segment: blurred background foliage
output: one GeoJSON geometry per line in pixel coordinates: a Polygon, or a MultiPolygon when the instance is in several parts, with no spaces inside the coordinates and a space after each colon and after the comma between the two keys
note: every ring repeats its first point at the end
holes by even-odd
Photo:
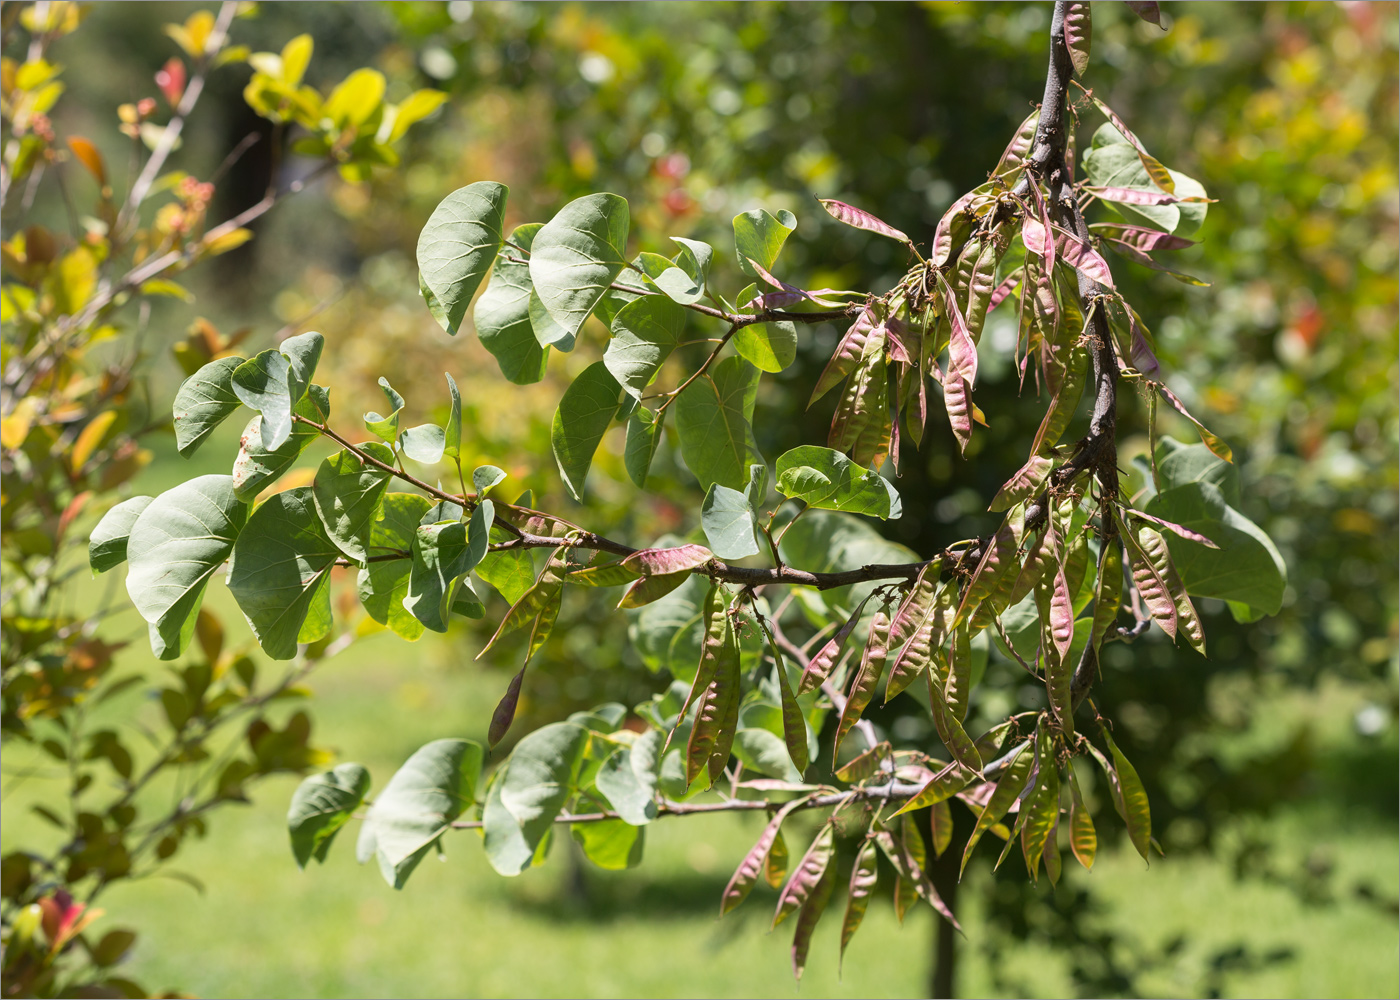
{"type": "MultiPolygon", "coordinates": [[[[1148,787],[1167,860],[1149,877],[1110,871],[1035,890],[1017,868],[973,876],[963,989],[1012,995],[1277,992],[1393,993],[1398,985],[1389,959],[1368,973],[1310,960],[1316,937],[1396,943],[1397,675],[1397,142],[1397,11],[1395,3],[1167,4],[1161,32],[1117,4],[1095,3],[1091,84],[1162,161],[1201,180],[1217,202],[1180,266],[1212,283],[1200,289],[1124,264],[1115,270],[1157,338],[1167,382],[1236,450],[1247,513],[1277,540],[1291,580],[1280,616],[1240,626],[1217,601],[1202,601],[1209,660],[1156,635],[1110,648],[1099,696],[1148,787]],[[1271,899],[1279,921],[1272,937],[1189,909],[1225,897],[1271,899]],[[1162,912],[1135,905],[1124,884],[1164,898],[1162,912]],[[1194,878],[1205,880],[1197,903],[1165,901],[1194,878]]],[[[320,372],[334,390],[339,430],[359,437],[356,414],[377,404],[380,374],[409,399],[409,421],[442,416],[447,370],[463,388],[464,461],[497,463],[541,505],[632,541],[696,530],[700,495],[667,442],[652,469],[658,483],[644,500],[625,478],[617,427],[594,462],[593,499],[584,515],[562,490],[548,446],[553,409],[569,378],[600,355],[607,331],[595,322],[538,386],[511,386],[469,332],[448,339],[421,304],[413,259],[418,232],[440,198],[458,186],[488,177],[511,185],[509,225],[542,220],[575,196],[610,189],[631,200],[636,249],[659,249],[671,234],[727,245],[728,219],[753,206],[796,213],[783,276],[809,287],[888,288],[906,267],[898,248],[828,220],[813,197],[839,197],[875,212],[923,242],[953,198],[984,179],[1043,86],[1050,4],[529,4],[452,2],[264,4],[234,40],[273,51],[302,31],[317,41],[308,79],[315,85],[371,64],[387,75],[390,101],[431,86],[451,95],[443,110],[401,145],[402,164],[359,186],[328,180],[253,226],[257,238],[213,262],[192,284],[198,304],[157,306],[145,341],[151,396],[158,411],[184,375],[169,352],[198,313],[225,332],[250,327],[249,350],[270,346],[273,331],[321,330],[329,341],[320,372]]],[[[312,713],[342,754],[392,767],[430,735],[479,735],[521,651],[504,643],[489,664],[470,661],[489,633],[464,622],[441,644],[369,638],[323,672],[312,713]]],[[[535,935],[568,920],[617,963],[606,976],[567,981],[485,978],[484,993],[659,993],[648,959],[606,937],[669,876],[680,889],[666,898],[717,948],[708,915],[743,835],[694,833],[679,821],[641,872],[528,877],[481,903],[415,885],[458,934],[489,918],[485,906],[513,906],[507,925],[535,935]],[[696,849],[729,844],[702,865],[696,849]],[[564,900],[546,921],[540,898],[564,900]]],[[[1008,362],[1015,322],[1001,316],[982,339],[986,428],[962,457],[938,420],[898,481],[907,512],[886,533],[921,552],[988,529],[987,501],[1020,459],[1038,416],[1032,392],[1021,399],[1008,362]]],[[[55,47],[70,87],[54,117],[85,136],[111,132],[117,105],[156,93],[152,78],[173,50],[158,26],[185,18],[193,4],[95,4],[83,29],[55,47]]],[[[639,701],[663,686],[627,647],[624,622],[588,597],[570,595],[553,639],[528,677],[516,733],[602,700],[639,701]]],[[[260,135],[216,187],[210,218],[230,216],[311,167],[270,149],[269,126],[245,106],[242,68],[211,79],[203,115],[185,134],[185,168],[205,179],[248,134],[260,135]]],[[[766,455],[824,436],[832,400],[803,408],[838,331],[819,326],[803,333],[797,364],[761,384],[757,430],[766,455]]],[[[224,935],[199,935],[199,959],[159,900],[214,921],[208,906],[163,889],[128,904],[170,932],[136,962],[206,994],[245,992],[236,957],[208,957],[224,935]]],[[[349,974],[332,958],[287,955],[282,992],[470,992],[450,971],[349,974]]],[[[358,896],[330,887],[330,874],[294,890],[298,907],[343,913],[342,925],[318,924],[318,947],[338,953],[375,921],[358,896]]],[[[200,472],[224,472],[228,440],[184,462],[167,439],[132,489],[149,493],[200,472]]],[[[924,973],[881,973],[878,964],[846,971],[849,992],[918,994],[924,973]]],[[[978,696],[987,715],[1038,697],[1009,670],[990,673],[978,696]]],[[[706,970],[680,993],[760,993],[752,961],[731,980],[706,970]]],[[[1124,394],[1122,463],[1147,450],[1144,408],[1124,394]]],[[[919,711],[892,706],[873,720],[901,739],[933,739],[919,711]]],[[[922,971],[931,940],[908,928],[888,941],[922,971]]],[[[272,885],[293,877],[276,848],[256,876],[272,885]]],[[[245,873],[239,858],[203,853],[206,870],[245,873]]],[[[273,827],[286,798],[267,792],[257,814],[273,827]]],[[[281,486],[307,483],[320,452],[308,454],[281,486]]],[[[468,844],[450,860],[488,884],[468,844]]],[[[62,214],[56,192],[42,193],[35,211],[62,214]]],[[[137,670],[147,653],[132,646],[117,661],[137,670]]],[[[720,288],[746,284],[726,259],[720,288]]],[[[1099,123],[1091,109],[1078,134],[1083,145],[1099,123]]],[[[6,809],[6,850],[22,822],[6,809]]],[[[840,989],[812,967],[809,988],[840,989]]],[[[548,942],[515,940],[521,959],[548,942]]],[[[241,896],[252,914],[269,900],[241,896]]]]}

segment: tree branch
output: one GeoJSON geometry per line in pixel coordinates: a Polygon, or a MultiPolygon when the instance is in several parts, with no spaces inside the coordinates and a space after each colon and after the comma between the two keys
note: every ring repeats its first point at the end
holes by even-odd
{"type": "MultiPolygon", "coordinates": [[[[1071,458],[1051,475],[1047,488],[1026,510],[1026,524],[1029,531],[1048,514],[1048,497],[1086,471],[1094,471],[1101,485],[1104,504],[1117,496],[1116,411],[1119,369],[1106,312],[1097,305],[1101,287],[1081,269],[1076,269],[1080,300],[1090,328],[1090,356],[1095,396],[1088,434],[1078,442],[1071,458]]],[[[1090,247],[1093,239],[1073,191],[1073,179],[1069,176],[1065,156],[1068,133],[1066,118],[1067,90],[1074,71],[1063,32],[1068,3],[1058,0],[1051,25],[1051,51],[1041,112],[1027,171],[1045,182],[1050,193],[1049,206],[1052,218],[1090,247]]]]}
{"type": "MultiPolygon", "coordinates": [[[[816,795],[795,807],[794,811],[830,807],[858,801],[874,801],[883,802],[908,800],[923,790],[920,784],[893,781],[882,785],[852,788],[844,791],[834,789],[824,794],[816,795]]],[[[743,799],[731,798],[720,802],[692,803],[678,803],[663,799],[658,805],[658,817],[745,811],[772,811],[785,804],[767,799],[743,799]]],[[[600,822],[621,818],[616,812],[600,811],[590,813],[557,815],[552,822],[558,824],[600,822]]],[[[484,823],[478,820],[458,820],[449,825],[454,829],[483,829],[484,823]]]]}

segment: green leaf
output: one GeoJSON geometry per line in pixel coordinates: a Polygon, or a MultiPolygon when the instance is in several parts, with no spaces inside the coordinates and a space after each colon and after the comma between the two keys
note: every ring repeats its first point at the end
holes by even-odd
{"type": "Polygon", "coordinates": [[[620,747],[605,759],[595,779],[596,789],[606,798],[612,809],[628,824],[639,826],[651,822],[657,815],[655,794],[660,764],[660,751],[666,735],[659,730],[650,730],[640,736],[629,746],[620,747]]]}
{"type": "Polygon", "coordinates": [[[676,423],[683,459],[704,489],[716,482],[735,489],[744,488],[749,464],[761,463],[753,437],[751,424],[760,372],[741,357],[731,356],[714,365],[710,372],[697,378],[676,400],[676,423]]]}
{"type": "Polygon", "coordinates": [[[391,386],[384,377],[380,377],[378,383],[385,393],[392,411],[385,417],[376,412],[367,412],[364,416],[364,421],[368,430],[392,447],[397,447],[399,432],[399,416],[404,406],[404,400],[391,386]]]}
{"type": "Polygon", "coordinates": [[[183,382],[176,395],[172,409],[177,448],[180,455],[187,458],[194,453],[213,430],[240,405],[240,400],[234,391],[231,379],[234,371],[245,362],[238,356],[216,360],[205,365],[183,382]]]}
{"type": "MultiPolygon", "coordinates": [[[[1161,189],[1152,180],[1137,151],[1111,123],[1104,123],[1094,135],[1091,148],[1083,152],[1082,164],[1091,184],[1096,187],[1127,188],[1159,193],[1161,189]]],[[[1113,207],[1130,222],[1142,222],[1166,232],[1190,237],[1203,223],[1208,206],[1206,202],[1181,202],[1157,205],[1113,203],[1113,207]]],[[[1204,187],[1193,178],[1173,170],[1167,169],[1178,198],[1206,197],[1204,187]]]]}
{"type": "Polygon", "coordinates": [[[413,562],[404,607],[429,629],[445,633],[457,583],[479,563],[489,544],[489,533],[494,517],[494,504],[486,499],[474,509],[469,523],[460,521],[441,522],[417,527],[413,544],[413,562]]]}
{"type": "Polygon", "coordinates": [[[280,346],[281,353],[288,359],[289,365],[287,377],[290,397],[294,405],[301,399],[310,385],[324,347],[324,337],[318,332],[309,332],[285,339],[280,346]]]}
{"type": "MultiPolygon", "coordinates": [[[[366,557],[366,543],[372,521],[385,494],[391,474],[364,462],[347,448],[324,460],[318,470],[312,488],[315,505],[327,535],[335,545],[353,559],[363,564],[366,557]]],[[[392,464],[393,454],[391,449],[377,441],[359,445],[362,451],[383,462],[392,464]]]]}
{"type": "Polygon", "coordinates": [[[483,760],[482,746],[470,740],[443,739],[425,744],[408,759],[374,801],[365,818],[357,845],[357,859],[362,864],[375,856],[385,881],[397,889],[402,887],[413,870],[451,823],[473,803],[483,760]]]}
{"type": "Polygon", "coordinates": [[[480,181],[456,190],[439,203],[421,233],[417,246],[417,259],[422,281],[440,307],[446,320],[443,328],[451,335],[456,335],[476,291],[503,245],[504,212],[508,188],[496,182],[480,181]]]}
{"type": "Polygon", "coordinates": [[[668,298],[652,295],[633,300],[620,309],[611,324],[612,336],[604,356],[607,369],[628,393],[638,400],[682,337],[685,325],[685,310],[668,298]]]}
{"type": "Polygon", "coordinates": [[[575,336],[587,317],[626,265],[625,248],[629,225],[629,212],[626,200],[615,194],[602,193],[585,196],[568,204],[537,232],[531,250],[529,270],[534,288],[548,313],[568,335],[575,336]]]}
{"type": "Polygon", "coordinates": [[[411,554],[420,522],[433,505],[427,498],[415,494],[389,493],[383,499],[370,525],[365,549],[370,560],[358,573],[358,594],[370,618],[387,627],[403,638],[413,642],[422,636],[425,627],[404,607],[403,600],[407,596],[412,564],[411,554]]]}
{"type": "Polygon", "coordinates": [[[154,498],[147,496],[137,496],[121,502],[108,510],[91,533],[89,544],[89,563],[94,573],[102,573],[126,561],[129,535],[141,512],[152,503],[154,498]]]}
{"type": "Polygon", "coordinates": [[[690,304],[699,301],[704,295],[704,282],[670,260],[659,254],[646,252],[638,254],[631,266],[644,273],[646,283],[654,287],[675,303],[690,304]]]}
{"type": "Polygon", "coordinates": [[[796,357],[797,337],[795,324],[788,321],[776,321],[769,323],[753,323],[740,328],[733,339],[736,351],[763,372],[779,372],[792,364],[796,357]]]}
{"type": "Polygon", "coordinates": [[[679,245],[681,249],[673,258],[675,262],[703,292],[706,286],[713,257],[713,249],[708,243],[681,237],[671,237],[672,241],[679,245]]]}
{"type": "Polygon", "coordinates": [[[259,428],[262,447],[268,451],[274,451],[286,442],[292,431],[292,409],[295,402],[291,394],[292,388],[291,363],[285,355],[276,350],[268,350],[239,365],[231,374],[231,388],[235,396],[245,405],[261,414],[259,428]]]}
{"type": "MultiPolygon", "coordinates": [[[[515,384],[532,384],[543,379],[549,350],[538,342],[531,326],[529,309],[532,289],[528,262],[519,262],[509,259],[524,257],[515,247],[506,245],[498,253],[491,279],[475,306],[474,323],[478,337],[495,358],[504,376],[515,384]]],[[[535,234],[543,224],[531,223],[515,228],[508,241],[529,252],[535,234]]]]}
{"type": "Polygon", "coordinates": [[[360,764],[344,763],[330,771],[308,777],[298,787],[292,797],[287,819],[293,853],[299,867],[303,869],[312,858],[324,862],[332,842],[339,831],[361,803],[371,784],[369,772],[360,764]]]}
{"type": "MultiPolygon", "coordinates": [[[[712,551],[723,560],[737,559],[759,554],[760,546],[756,536],[757,526],[756,514],[746,493],[715,483],[710,486],[702,507],[702,526],[712,551]]],[[[751,465],[751,470],[765,467],[751,465]]]]}
{"type": "MultiPolygon", "coordinates": [[[[274,481],[296,462],[302,452],[322,433],[317,427],[301,422],[294,423],[291,435],[277,448],[269,451],[263,444],[260,428],[263,417],[259,415],[253,417],[243,432],[239,451],[232,470],[236,493],[241,500],[252,501],[266,485],[274,481]]],[[[318,423],[324,422],[330,414],[328,391],[323,387],[314,384],[295,408],[296,414],[318,423]]]]}
{"type": "Polygon", "coordinates": [[[153,647],[161,659],[175,659],[183,652],[193,634],[202,597],[210,577],[227,560],[247,519],[247,507],[235,497],[231,476],[209,475],[190,480],[156,497],[137,517],[128,537],[127,555],[130,565],[126,581],[128,593],[137,610],[149,624],[153,647]]]}
{"type": "Polygon", "coordinates": [[[315,508],[312,487],[300,487],[275,494],[254,511],[233,549],[227,584],[267,655],[277,660],[295,657],[298,642],[313,642],[328,633],[331,623],[329,586],[331,566],[341,553],[327,535],[315,508]]]}
{"type": "Polygon", "coordinates": [[[770,272],[788,237],[796,229],[797,221],[790,212],[780,210],[776,218],[762,209],[756,209],[735,216],[733,220],[737,261],[742,272],[750,277],[760,277],[749,260],[755,261],[770,272]]]}
{"type": "Polygon", "coordinates": [[[473,484],[479,498],[484,498],[488,492],[506,478],[507,474],[498,467],[490,465],[476,467],[472,474],[473,484]]]}
{"type": "Polygon", "coordinates": [[[751,771],[779,780],[798,782],[802,780],[802,773],[795,768],[791,760],[788,748],[781,735],[776,734],[767,728],[744,727],[737,730],[734,736],[733,753],[743,764],[747,773],[751,771]]]}
{"type": "Polygon", "coordinates": [[[1217,544],[1217,549],[1168,533],[1165,539],[1177,572],[1188,593],[1244,604],[1268,614],[1275,614],[1281,609],[1286,580],[1286,566],[1273,543],[1262,529],[1226,503],[1220,487],[1202,479],[1162,491],[1146,507],[1146,512],[1201,534],[1217,544]]]}
{"type": "Polygon", "coordinates": [[[574,498],[581,501],[586,477],[595,452],[617,409],[620,387],[604,362],[595,362],[582,372],[565,391],[554,416],[552,435],[553,451],[565,484],[574,498]]]}
{"type": "Polygon", "coordinates": [[[644,488],[650,467],[662,435],[663,421],[657,419],[653,411],[639,406],[629,415],[624,455],[624,463],[630,479],[640,488],[644,488]]]}
{"type": "Polygon", "coordinates": [[[873,470],[862,468],[837,450],[816,446],[800,446],[783,454],[777,461],[777,490],[785,496],[800,499],[811,507],[875,516],[884,519],[901,517],[902,503],[898,494],[890,483],[873,470]]]}
{"type": "Polygon", "coordinates": [[[543,727],[523,738],[495,776],[488,791],[482,814],[485,852],[493,868],[502,875],[518,875],[530,866],[559,812],[572,795],[590,738],[589,730],[572,723],[555,723],[543,727]]]}
{"type": "Polygon", "coordinates": [[[1171,437],[1163,437],[1156,450],[1156,459],[1162,490],[1198,482],[1212,483],[1219,488],[1227,504],[1237,509],[1241,506],[1238,466],[1219,458],[1203,442],[1185,446],[1171,437]]]}
{"type": "Polygon", "coordinates": [[[579,844],[588,859],[603,869],[618,871],[637,866],[641,863],[646,831],[617,819],[604,821],[572,824],[571,828],[572,836],[579,844]]]}
{"type": "Polygon", "coordinates": [[[400,447],[404,455],[417,462],[429,465],[437,464],[444,457],[446,440],[444,428],[434,424],[422,424],[401,432],[399,439],[400,447]]]}
{"type": "Polygon", "coordinates": [[[550,315],[537,290],[532,287],[528,303],[528,313],[532,334],[538,345],[546,348],[552,346],[566,353],[572,351],[576,341],[576,334],[571,333],[564,328],[550,315]]]}
{"type": "Polygon", "coordinates": [[[462,420],[460,392],[454,378],[448,373],[444,373],[447,380],[451,402],[448,420],[444,428],[444,453],[449,457],[456,459],[460,458],[461,442],[461,424],[462,420]]]}

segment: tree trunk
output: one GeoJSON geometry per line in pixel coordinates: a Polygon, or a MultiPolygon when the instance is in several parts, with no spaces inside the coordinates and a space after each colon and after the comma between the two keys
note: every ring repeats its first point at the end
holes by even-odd
{"type": "MultiPolygon", "coordinates": [[[[957,946],[957,932],[950,922],[936,915],[934,925],[934,959],[931,972],[929,996],[937,1000],[945,1000],[955,997],[957,946]]],[[[957,876],[958,857],[955,851],[949,849],[933,867],[931,874],[935,886],[947,905],[956,912],[958,883],[957,876]]]]}

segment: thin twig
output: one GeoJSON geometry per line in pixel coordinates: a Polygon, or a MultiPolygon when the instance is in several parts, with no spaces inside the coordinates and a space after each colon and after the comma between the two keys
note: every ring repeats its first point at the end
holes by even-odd
{"type": "MultiPolygon", "coordinates": [[[[851,801],[902,801],[916,796],[923,787],[918,784],[894,781],[882,785],[852,788],[844,791],[833,790],[828,793],[815,796],[795,807],[794,811],[832,807],[851,801]]],[[[663,799],[657,806],[658,817],[746,811],[770,811],[783,804],[765,799],[744,799],[730,798],[719,802],[699,803],[679,803],[663,799]]],[[[617,813],[608,811],[578,814],[559,814],[552,821],[557,824],[602,822],[620,818],[617,813]]],[[[459,820],[450,824],[453,829],[482,829],[485,823],[475,820],[459,820]]]]}

